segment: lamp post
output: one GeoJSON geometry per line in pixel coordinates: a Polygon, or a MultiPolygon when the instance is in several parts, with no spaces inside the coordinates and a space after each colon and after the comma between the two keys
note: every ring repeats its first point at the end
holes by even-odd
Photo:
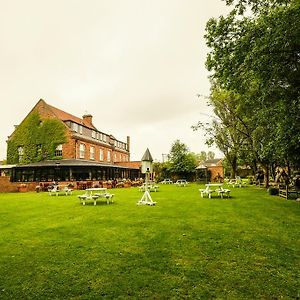
{"type": "Polygon", "coordinates": [[[144,174],[145,174],[145,191],[141,199],[138,203],[140,205],[145,204],[152,205],[153,205],[157,202],[153,202],[153,201],[149,192],[148,186],[149,182],[150,173],[154,172],[153,171],[153,159],[148,148],[147,148],[145,153],[142,158],[141,163],[141,173],[144,174]]]}

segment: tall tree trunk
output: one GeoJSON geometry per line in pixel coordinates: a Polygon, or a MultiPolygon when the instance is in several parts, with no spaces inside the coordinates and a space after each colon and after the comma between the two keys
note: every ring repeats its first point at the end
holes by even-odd
{"type": "Polygon", "coordinates": [[[253,170],[253,174],[254,176],[257,172],[257,164],[256,160],[253,160],[251,164],[252,170],[253,170]]]}
{"type": "Polygon", "coordinates": [[[265,164],[264,166],[263,164],[264,174],[265,172],[264,181],[265,187],[268,188],[269,186],[269,164],[265,164]]]}
{"type": "Polygon", "coordinates": [[[231,178],[235,178],[237,173],[237,157],[235,156],[233,156],[230,161],[232,170],[231,174],[231,178]]]}

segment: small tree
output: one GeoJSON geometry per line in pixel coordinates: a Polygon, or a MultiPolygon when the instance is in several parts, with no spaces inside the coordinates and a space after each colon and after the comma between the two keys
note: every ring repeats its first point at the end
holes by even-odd
{"type": "Polygon", "coordinates": [[[183,177],[192,178],[195,172],[195,169],[197,165],[195,155],[189,152],[189,150],[187,146],[183,143],[182,143],[178,140],[176,140],[172,145],[169,156],[169,171],[173,174],[179,177],[183,177]]]}

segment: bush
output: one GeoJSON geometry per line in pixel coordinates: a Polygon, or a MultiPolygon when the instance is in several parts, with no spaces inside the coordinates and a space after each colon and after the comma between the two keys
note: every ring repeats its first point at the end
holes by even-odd
{"type": "Polygon", "coordinates": [[[279,189],[274,187],[271,187],[268,189],[269,195],[278,195],[279,193],[279,189]]]}

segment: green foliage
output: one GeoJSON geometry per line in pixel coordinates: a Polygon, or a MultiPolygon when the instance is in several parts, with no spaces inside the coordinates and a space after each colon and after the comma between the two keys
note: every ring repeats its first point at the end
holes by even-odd
{"type": "Polygon", "coordinates": [[[221,0],[226,2],[227,5],[235,5],[235,9],[238,14],[243,14],[248,10],[246,9],[250,8],[253,14],[258,14],[267,13],[271,9],[277,6],[282,5],[287,5],[292,0],[221,0]]]}
{"type": "Polygon", "coordinates": [[[57,146],[66,142],[65,126],[59,121],[55,119],[48,119],[41,121],[39,114],[35,112],[33,112],[17,127],[15,131],[9,139],[7,145],[7,159],[8,163],[15,164],[21,163],[24,164],[35,162],[47,159],[54,159],[54,152],[57,146]],[[19,146],[23,148],[23,156],[20,162],[18,150],[19,146]]]}
{"type": "Polygon", "coordinates": [[[230,155],[236,161],[240,159],[251,164],[258,162],[266,166],[274,162],[285,164],[290,163],[300,166],[300,80],[300,28],[299,24],[300,12],[300,1],[260,0],[226,0],[227,4],[236,6],[227,17],[222,16],[218,19],[211,19],[207,22],[206,35],[207,44],[211,49],[206,62],[207,67],[212,73],[211,77],[213,85],[210,101],[218,118],[209,127],[210,142],[215,142],[230,162],[230,155]],[[245,14],[247,8],[252,9],[253,15],[245,14]]]}
{"type": "Polygon", "coordinates": [[[1,299],[269,299],[298,299],[300,271],[299,264],[300,235],[299,204],[294,201],[287,201],[282,198],[268,195],[265,190],[252,187],[235,188],[231,190],[232,198],[227,199],[213,198],[200,198],[198,189],[205,185],[190,184],[185,187],[179,188],[173,185],[161,185],[159,192],[151,194],[157,204],[153,207],[137,206],[136,203],[142,195],[137,188],[113,189],[115,204],[80,205],[77,196],[81,191],[75,191],[73,196],[50,197],[47,193],[9,193],[0,195],[0,226],[1,230],[0,249],[0,257],[1,299]]]}
{"type": "Polygon", "coordinates": [[[204,152],[206,151],[201,151],[201,152],[196,154],[192,152],[191,154],[196,158],[194,159],[198,162],[196,163],[203,161],[205,161],[209,159],[214,159],[215,157],[215,153],[212,151],[204,152]]]}
{"type": "Polygon", "coordinates": [[[178,140],[176,140],[172,145],[169,156],[169,171],[174,174],[176,174],[179,176],[189,176],[190,174],[195,172],[195,169],[197,165],[195,155],[189,152],[189,150],[187,146],[183,143],[182,143],[178,140]]]}
{"type": "Polygon", "coordinates": [[[158,162],[154,162],[153,165],[153,170],[155,174],[156,177],[156,181],[159,182],[166,178],[169,178],[171,174],[170,175],[169,166],[169,162],[161,162],[163,163],[158,162]]]}
{"type": "Polygon", "coordinates": [[[269,195],[278,195],[279,193],[279,192],[278,188],[273,187],[269,187],[268,191],[269,193],[269,195]]]}

